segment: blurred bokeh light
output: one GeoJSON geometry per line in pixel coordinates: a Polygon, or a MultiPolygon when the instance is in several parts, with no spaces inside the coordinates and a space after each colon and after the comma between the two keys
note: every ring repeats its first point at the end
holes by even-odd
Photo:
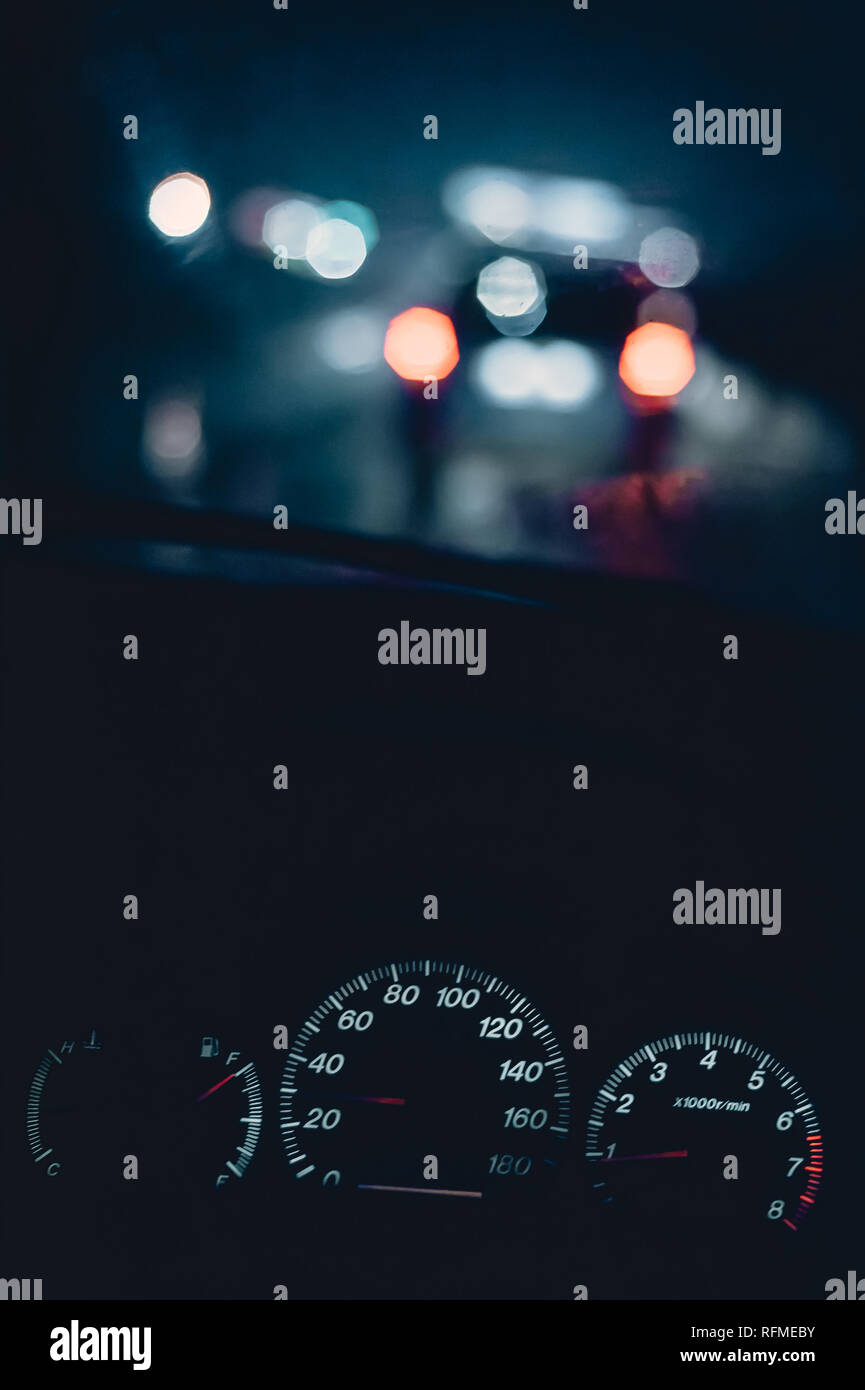
{"type": "Polygon", "coordinates": [[[577,408],[587,402],[599,389],[602,379],[601,370],[594,353],[583,345],[565,340],[551,340],[541,343],[518,340],[499,340],[485,346],[476,356],[473,365],[473,378],[480,393],[494,404],[508,408],[535,407],[565,410],[577,408]]]}
{"type": "Polygon", "coordinates": [[[306,257],[307,242],[310,234],[322,219],[322,210],[310,199],[294,197],[280,202],[268,209],[263,220],[262,239],[272,251],[282,248],[282,253],[290,260],[303,261],[306,257]]]}
{"type": "Polygon", "coordinates": [[[356,224],[339,217],[328,217],[313,227],[309,233],[306,244],[306,259],[311,268],[324,279],[344,279],[356,274],[366,258],[367,248],[362,231],[356,224]]]}
{"type": "Polygon", "coordinates": [[[695,278],[700,266],[700,261],[696,242],[689,234],[674,227],[662,227],[651,233],[642,240],[639,253],[639,266],[646,278],[661,288],[680,288],[688,284],[695,278]]]}
{"type": "Polygon", "coordinates": [[[612,184],[599,180],[560,177],[550,178],[502,169],[469,166],[448,178],[442,195],[445,207],[455,221],[497,243],[561,254],[572,254],[575,244],[589,244],[610,252],[625,235],[633,222],[633,209],[624,194],[612,184]]]}
{"type": "Polygon", "coordinates": [[[407,380],[422,381],[428,378],[442,379],[448,376],[459,360],[459,351],[454,327],[447,315],[427,307],[414,306],[391,320],[387,330],[384,346],[384,359],[397,375],[407,380]]]}
{"type": "Polygon", "coordinates": [[[629,216],[626,200],[614,186],[597,180],[557,178],[539,181],[534,197],[534,222],[536,227],[564,249],[570,249],[574,242],[602,243],[611,241],[622,235],[628,226],[629,216]]]}
{"type": "Polygon", "coordinates": [[[509,171],[478,168],[469,168],[454,175],[447,181],[444,191],[445,206],[456,220],[471,226],[490,240],[500,244],[507,242],[518,233],[528,228],[531,220],[532,206],[525,180],[509,171]]]}
{"type": "Polygon", "coordinates": [[[515,321],[528,319],[530,323],[522,328],[522,332],[531,332],[542,321],[545,311],[545,285],[542,272],[530,263],[512,256],[504,256],[485,266],[478,276],[476,293],[491,322],[498,327],[500,320],[510,320],[510,324],[501,326],[513,328],[515,321]]]}
{"type": "Polygon", "coordinates": [[[633,330],[626,339],[619,361],[619,374],[626,387],[636,395],[657,398],[675,397],[694,375],[695,365],[694,353],[688,333],[667,323],[649,322],[633,330]]]}
{"type": "Polygon", "coordinates": [[[203,434],[200,410],[191,398],[178,396],[165,398],[155,402],[148,408],[144,422],[142,446],[145,465],[153,475],[164,481],[176,481],[190,477],[196,472],[203,457],[203,434]]]}
{"type": "Polygon", "coordinates": [[[152,192],[149,205],[149,218],[164,235],[176,238],[186,237],[197,231],[207,219],[211,205],[210,193],[205,180],[193,174],[186,172],[171,175],[159,183],[152,192]]]}

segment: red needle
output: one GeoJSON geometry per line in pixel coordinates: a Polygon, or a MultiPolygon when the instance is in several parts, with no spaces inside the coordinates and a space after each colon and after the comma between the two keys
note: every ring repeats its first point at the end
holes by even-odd
{"type": "Polygon", "coordinates": [[[236,1073],[231,1073],[226,1077],[197,1098],[197,1102],[199,1102],[206,1098],[235,1077],[236,1073]]]}
{"type": "Polygon", "coordinates": [[[669,1151],[656,1153],[633,1155],[626,1155],[609,1157],[601,1160],[603,1162],[634,1161],[639,1160],[665,1158],[680,1158],[689,1156],[687,1150],[680,1151],[669,1151]]]}
{"type": "Polygon", "coordinates": [[[397,1097],[352,1095],[341,1093],[329,1092],[303,1089],[297,1093],[303,1095],[324,1096],[331,1100],[354,1101],[387,1105],[397,1105],[401,1106],[406,1104],[406,1099],[397,1097]]]}

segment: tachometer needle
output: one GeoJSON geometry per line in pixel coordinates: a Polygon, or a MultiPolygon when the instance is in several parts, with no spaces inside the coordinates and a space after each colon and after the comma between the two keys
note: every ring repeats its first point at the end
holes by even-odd
{"type": "Polygon", "coordinates": [[[632,1161],[665,1158],[683,1158],[688,1156],[688,1150],[681,1151],[670,1151],[646,1154],[614,1156],[600,1160],[602,1162],[632,1161]]]}
{"type": "Polygon", "coordinates": [[[231,1073],[226,1077],[201,1095],[196,1098],[198,1103],[219,1089],[236,1076],[236,1073],[231,1073]]]}

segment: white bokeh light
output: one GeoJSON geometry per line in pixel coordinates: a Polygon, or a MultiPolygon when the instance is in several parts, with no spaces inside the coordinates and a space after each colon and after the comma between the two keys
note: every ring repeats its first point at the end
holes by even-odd
{"type": "Polygon", "coordinates": [[[701,267],[696,241],[688,233],[673,227],[662,227],[646,236],[641,243],[639,254],[640,269],[649,281],[662,288],[681,288],[692,281],[701,267]]]}
{"type": "Polygon", "coordinates": [[[309,200],[291,197],[268,209],[263,219],[262,239],[273,251],[279,246],[290,260],[305,260],[307,243],[310,233],[322,220],[321,210],[309,200]]]}
{"type": "Polygon", "coordinates": [[[583,404],[593,396],[600,386],[601,374],[594,354],[587,348],[578,343],[562,340],[536,346],[536,392],[544,403],[554,409],[571,409],[583,404]]]}
{"type": "Polygon", "coordinates": [[[522,339],[502,339],[485,346],[475,357],[473,374],[480,392],[496,404],[507,407],[517,407],[526,405],[532,400],[535,393],[534,375],[535,353],[532,345],[522,339]]]}
{"type": "Polygon", "coordinates": [[[476,288],[477,298],[490,315],[496,317],[513,318],[521,316],[536,308],[545,295],[545,286],[541,272],[527,261],[511,256],[503,256],[484,267],[479,274],[476,288]]]}
{"type": "Polygon", "coordinates": [[[204,180],[188,172],[171,175],[156,186],[151,195],[148,214],[151,221],[164,235],[179,238],[191,235],[203,225],[210,211],[211,201],[209,190],[204,180]]]}
{"type": "MultiPolygon", "coordinates": [[[[497,243],[530,250],[572,255],[575,244],[604,244],[604,254],[623,255],[633,242],[635,210],[625,192],[612,183],[594,179],[541,176],[506,168],[475,166],[459,170],[448,178],[443,189],[443,202],[451,217],[497,243]]],[[[636,244],[628,251],[632,258],[636,253],[636,244]]]]}
{"type": "Polygon", "coordinates": [[[324,279],[343,279],[354,275],[366,259],[367,249],[363,233],[358,226],[342,218],[329,218],[312,228],[306,242],[306,259],[313,270],[324,279]]]}
{"type": "Polygon", "coordinates": [[[478,390],[492,402],[505,408],[536,407],[559,410],[575,409],[586,403],[601,388],[602,376],[596,356],[590,349],[571,341],[555,339],[540,343],[517,339],[503,339],[487,345],[476,355],[473,365],[473,378],[478,390]]]}
{"type": "Polygon", "coordinates": [[[506,170],[474,167],[459,171],[447,180],[444,192],[445,204],[451,214],[460,222],[469,224],[488,239],[497,243],[506,242],[524,230],[530,223],[532,207],[525,179],[506,170]]]}
{"type": "Polygon", "coordinates": [[[533,221],[541,230],[562,243],[585,241],[609,241],[621,236],[629,225],[630,215],[626,201],[615,187],[599,181],[557,178],[542,181],[535,192],[533,221]]]}
{"type": "Polygon", "coordinates": [[[528,222],[531,209],[529,200],[521,189],[503,179],[490,179],[473,188],[466,198],[465,211],[469,219],[485,236],[494,241],[504,241],[517,232],[528,222]]]}

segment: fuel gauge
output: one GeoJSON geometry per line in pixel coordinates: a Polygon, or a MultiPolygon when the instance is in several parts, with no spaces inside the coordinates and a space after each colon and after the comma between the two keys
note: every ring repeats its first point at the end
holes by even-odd
{"type": "Polygon", "coordinates": [[[174,1080],[174,1128],[179,1156],[190,1171],[202,1174],[208,1186],[222,1187],[244,1177],[255,1155],[261,1131],[263,1108],[260,1080],[255,1065],[244,1052],[214,1033],[190,1039],[186,1044],[181,1066],[174,1080]]]}

